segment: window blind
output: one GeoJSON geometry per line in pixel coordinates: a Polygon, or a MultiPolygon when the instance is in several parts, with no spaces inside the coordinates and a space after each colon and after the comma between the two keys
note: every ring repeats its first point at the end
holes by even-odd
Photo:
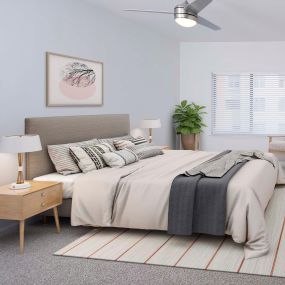
{"type": "Polygon", "coordinates": [[[285,135],[285,74],[264,74],[245,73],[241,74],[212,74],[212,134],[236,134],[285,135]]]}

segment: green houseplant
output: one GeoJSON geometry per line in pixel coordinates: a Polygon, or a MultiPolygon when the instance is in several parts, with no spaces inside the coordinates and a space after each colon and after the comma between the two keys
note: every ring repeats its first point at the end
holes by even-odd
{"type": "Polygon", "coordinates": [[[203,110],[207,107],[198,105],[194,103],[188,104],[187,100],[183,100],[180,105],[176,105],[176,108],[173,117],[174,122],[177,134],[181,135],[181,139],[182,145],[184,149],[197,149],[197,142],[199,134],[202,132],[202,128],[207,126],[203,122],[202,114],[203,115],[207,113],[203,110]]]}

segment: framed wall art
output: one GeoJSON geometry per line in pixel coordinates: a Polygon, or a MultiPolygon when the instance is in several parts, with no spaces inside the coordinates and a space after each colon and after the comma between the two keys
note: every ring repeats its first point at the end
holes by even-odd
{"type": "Polygon", "coordinates": [[[67,106],[99,106],[103,105],[103,63],[101,62],[68,56],[47,52],[46,55],[46,103],[48,107],[67,106]]]}

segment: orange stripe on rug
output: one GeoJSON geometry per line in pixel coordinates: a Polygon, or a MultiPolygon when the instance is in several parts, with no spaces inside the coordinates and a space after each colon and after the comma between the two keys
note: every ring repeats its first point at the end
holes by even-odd
{"type": "Polygon", "coordinates": [[[225,241],[227,237],[225,236],[221,242],[219,246],[212,257],[209,262],[205,268],[205,270],[208,270],[209,267],[212,262],[216,256],[218,252],[222,246],[225,241]]]}
{"type": "Polygon", "coordinates": [[[199,234],[189,245],[185,252],[184,252],[178,260],[174,265],[174,266],[178,266],[177,265],[186,254],[192,247],[199,238],[201,235],[199,234]]]}
{"type": "Polygon", "coordinates": [[[108,242],[107,243],[103,245],[92,253],[93,254],[91,254],[86,258],[89,258],[103,248],[112,242],[116,239],[123,234],[129,230],[127,229],[124,230],[108,242]]]}
{"type": "Polygon", "coordinates": [[[102,227],[101,229],[100,229],[96,232],[87,238],[81,241],[77,244],[72,247],[60,255],[63,256],[66,254],[66,253],[75,248],[79,245],[86,241],[98,233],[103,231],[102,227]]]}
{"type": "Polygon", "coordinates": [[[175,236],[173,235],[172,235],[157,249],[154,253],[153,252],[149,258],[147,258],[147,259],[144,263],[146,264],[161,248],[172,238],[175,236]]]}
{"type": "Polygon", "coordinates": [[[135,246],[141,241],[148,235],[153,231],[148,231],[144,236],[139,239],[130,247],[116,258],[116,261],[118,261],[118,259],[119,259],[130,250],[135,246]]]}
{"type": "Polygon", "coordinates": [[[244,257],[241,262],[237,271],[237,273],[240,273],[240,271],[244,263],[245,259],[244,257]]]}
{"type": "Polygon", "coordinates": [[[279,250],[281,242],[284,229],[285,225],[285,217],[284,217],[282,226],[278,242],[277,247],[275,253],[274,261],[273,262],[271,271],[270,276],[272,276],[274,272],[276,262],[278,255],[279,250]]]}

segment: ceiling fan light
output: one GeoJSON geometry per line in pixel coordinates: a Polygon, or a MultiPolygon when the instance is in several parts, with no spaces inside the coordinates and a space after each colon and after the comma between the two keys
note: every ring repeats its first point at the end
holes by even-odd
{"type": "Polygon", "coordinates": [[[177,24],[183,27],[189,27],[187,28],[194,27],[197,23],[197,16],[189,12],[187,9],[188,2],[177,6],[174,9],[174,17],[177,24]]]}
{"type": "Polygon", "coordinates": [[[181,26],[184,27],[191,28],[189,27],[194,27],[197,23],[196,21],[190,18],[184,17],[179,17],[175,18],[176,23],[181,26]]]}

